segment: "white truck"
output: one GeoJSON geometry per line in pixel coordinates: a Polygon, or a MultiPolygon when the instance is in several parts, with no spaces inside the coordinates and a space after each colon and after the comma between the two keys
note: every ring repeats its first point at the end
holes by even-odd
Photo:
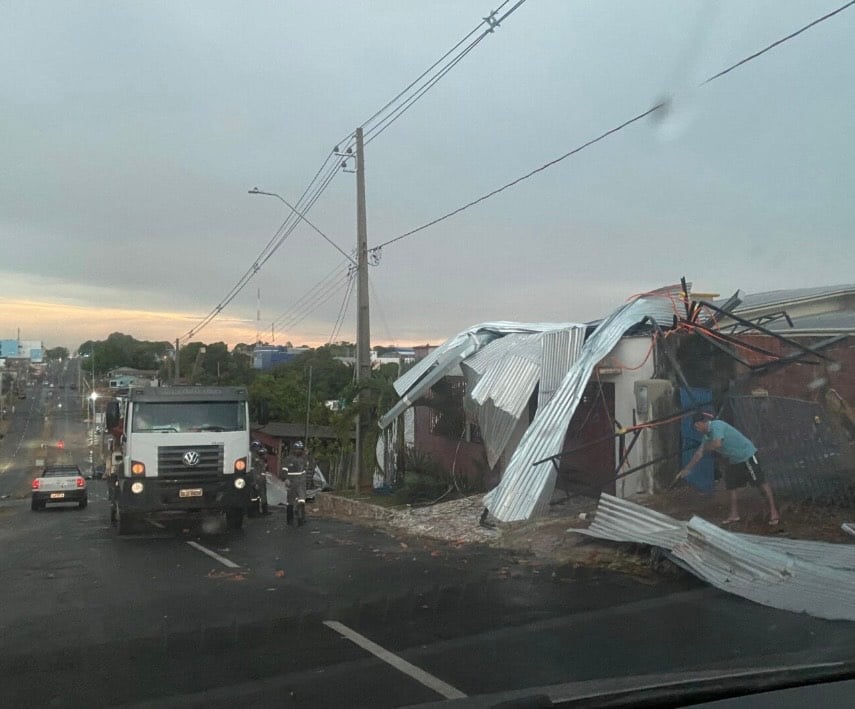
{"type": "Polygon", "coordinates": [[[136,531],[144,519],[163,520],[179,515],[203,515],[224,514],[229,529],[240,529],[249,501],[250,443],[247,389],[240,387],[177,386],[173,387],[131,387],[126,398],[110,402],[106,415],[107,430],[113,437],[112,468],[108,476],[111,504],[111,520],[121,536],[136,531]]]}

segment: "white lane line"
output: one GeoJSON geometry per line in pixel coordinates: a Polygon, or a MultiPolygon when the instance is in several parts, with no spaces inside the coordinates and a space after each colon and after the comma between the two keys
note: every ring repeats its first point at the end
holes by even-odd
{"type": "Polygon", "coordinates": [[[467,695],[457,689],[373,642],[355,631],[336,621],[324,621],[325,625],[403,673],[411,677],[430,689],[448,699],[465,698],[467,695]]]}
{"type": "Polygon", "coordinates": [[[219,562],[229,568],[240,568],[239,565],[213,551],[194,541],[186,541],[189,545],[219,562]]]}

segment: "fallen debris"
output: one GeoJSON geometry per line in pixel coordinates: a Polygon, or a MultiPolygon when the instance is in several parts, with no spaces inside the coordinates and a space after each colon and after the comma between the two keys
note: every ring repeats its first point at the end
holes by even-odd
{"type": "Polygon", "coordinates": [[[603,494],[594,521],[587,529],[570,528],[568,532],[616,541],[647,544],[665,549],[675,562],[716,587],[764,605],[830,619],[855,620],[855,545],[767,537],[727,532],[699,517],[683,522],[631,502],[603,494]]]}

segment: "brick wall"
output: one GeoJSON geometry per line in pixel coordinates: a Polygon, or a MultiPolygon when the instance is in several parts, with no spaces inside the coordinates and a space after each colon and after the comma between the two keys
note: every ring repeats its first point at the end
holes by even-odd
{"type": "MultiPolygon", "coordinates": [[[[761,388],[767,390],[769,394],[804,399],[812,399],[816,398],[817,388],[810,386],[816,383],[819,378],[827,377],[831,387],[851,404],[855,404],[855,338],[852,338],[822,351],[841,365],[838,371],[829,371],[823,366],[815,366],[794,363],[767,375],[752,378],[750,388],[761,388]]],[[[792,347],[769,336],[752,334],[740,337],[745,341],[782,355],[792,352],[792,347]]],[[[738,354],[748,362],[759,363],[769,360],[764,355],[741,349],[738,354]]],[[[793,338],[809,346],[825,338],[793,338]]],[[[737,365],[738,373],[742,375],[746,370],[741,365],[737,365]]]]}

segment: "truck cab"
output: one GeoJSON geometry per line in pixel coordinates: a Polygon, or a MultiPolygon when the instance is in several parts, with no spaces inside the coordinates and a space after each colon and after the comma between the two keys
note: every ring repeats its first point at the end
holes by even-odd
{"type": "Polygon", "coordinates": [[[107,427],[114,437],[111,483],[111,520],[121,535],[134,531],[144,519],[163,520],[179,515],[207,515],[224,513],[229,529],[240,529],[249,500],[249,420],[246,388],[239,387],[186,387],[142,387],[129,389],[127,398],[108,407],[107,427]]]}

